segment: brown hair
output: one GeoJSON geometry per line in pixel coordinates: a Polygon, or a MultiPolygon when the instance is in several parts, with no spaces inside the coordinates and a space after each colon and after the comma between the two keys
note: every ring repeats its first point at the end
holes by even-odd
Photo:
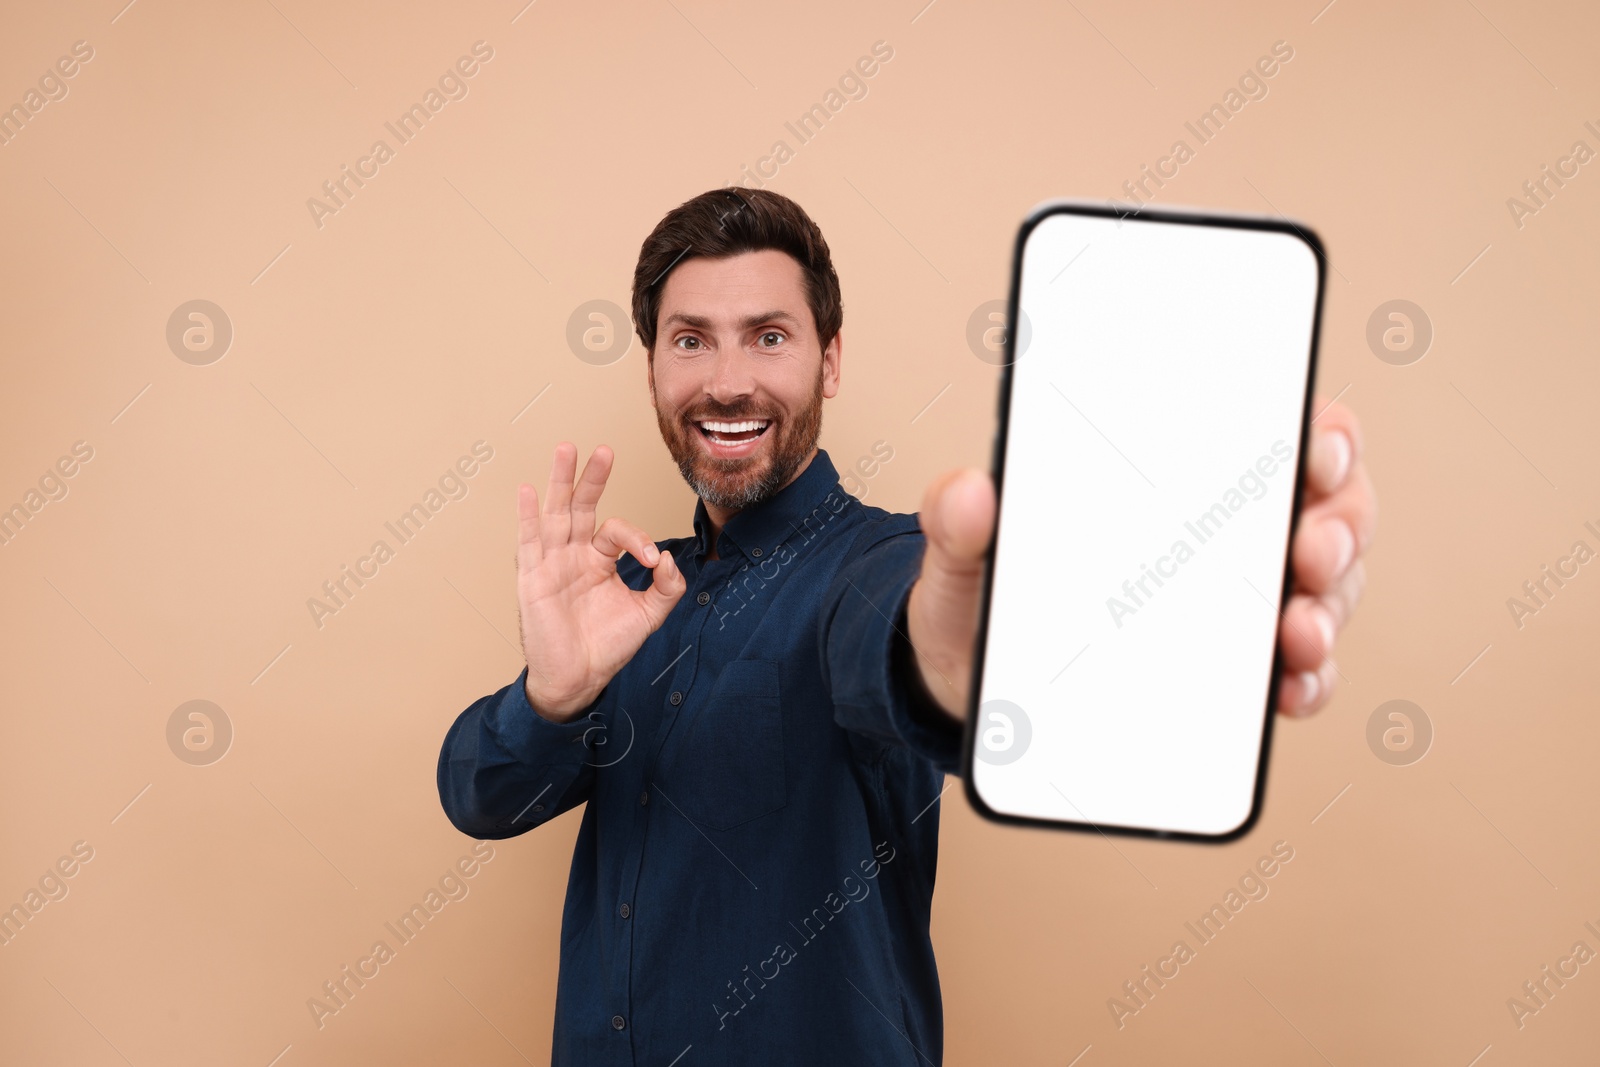
{"type": "Polygon", "coordinates": [[[820,346],[825,349],[842,326],[842,306],[839,282],[826,243],[819,228],[796,202],[769,190],[726,187],[702,193],[670,211],[643,242],[633,278],[632,309],[636,332],[653,359],[661,290],[669,273],[682,261],[697,257],[724,258],[747,252],[771,249],[786,252],[799,263],[805,278],[808,301],[816,325],[820,346]]]}

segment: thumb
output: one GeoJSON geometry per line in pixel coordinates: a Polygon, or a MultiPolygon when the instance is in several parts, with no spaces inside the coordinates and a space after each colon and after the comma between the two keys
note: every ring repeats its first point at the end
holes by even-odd
{"type": "Polygon", "coordinates": [[[927,540],[927,564],[954,574],[975,574],[980,570],[995,527],[996,500],[992,480],[987,472],[972,467],[948,472],[935,481],[925,496],[920,522],[927,540]]]}
{"type": "Polygon", "coordinates": [[[678,568],[672,552],[661,552],[654,568],[651,585],[637,594],[649,621],[652,632],[664,622],[687,588],[686,580],[678,568]]]}

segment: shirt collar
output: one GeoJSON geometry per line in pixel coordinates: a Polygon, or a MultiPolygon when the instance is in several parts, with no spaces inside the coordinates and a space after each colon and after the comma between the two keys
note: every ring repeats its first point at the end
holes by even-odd
{"type": "MultiPolygon", "coordinates": [[[[724,525],[718,547],[719,558],[729,558],[729,549],[757,560],[767,557],[784,541],[800,529],[802,520],[817,509],[839,485],[837,471],[825,450],[819,448],[803,472],[773,497],[739,511],[724,525]]],[[[703,500],[697,500],[694,518],[694,527],[702,558],[711,550],[711,523],[703,500]]]]}

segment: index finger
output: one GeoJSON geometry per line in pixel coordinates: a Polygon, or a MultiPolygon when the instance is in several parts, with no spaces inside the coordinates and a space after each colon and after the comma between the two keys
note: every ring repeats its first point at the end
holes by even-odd
{"type": "Polygon", "coordinates": [[[1318,403],[1311,429],[1307,462],[1307,486],[1310,498],[1314,500],[1331,495],[1341,487],[1361,460],[1362,442],[1359,421],[1352,411],[1336,400],[1325,404],[1318,403]]]}

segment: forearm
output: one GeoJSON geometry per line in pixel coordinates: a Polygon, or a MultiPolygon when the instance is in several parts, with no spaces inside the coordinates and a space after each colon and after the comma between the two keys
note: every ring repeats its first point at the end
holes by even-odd
{"type": "Polygon", "coordinates": [[[962,720],[942,710],[932,698],[908,642],[907,603],[921,566],[923,538],[910,532],[884,539],[844,565],[830,592],[822,638],[824,663],[835,704],[835,722],[848,729],[919,754],[947,773],[958,772],[962,732],[962,720]]]}

